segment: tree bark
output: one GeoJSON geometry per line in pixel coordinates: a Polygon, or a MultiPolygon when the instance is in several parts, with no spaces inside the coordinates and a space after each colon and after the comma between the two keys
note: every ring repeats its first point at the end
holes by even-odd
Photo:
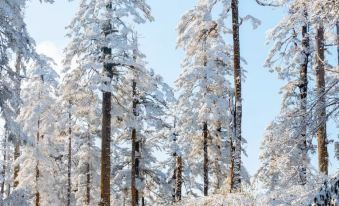
{"type": "MultiPolygon", "coordinates": [[[[17,138],[15,142],[14,159],[14,161],[18,159],[20,155],[20,136],[15,137],[17,138]]],[[[22,67],[22,56],[19,52],[17,55],[16,61],[16,65],[15,66],[17,75],[21,75],[20,74],[22,67]]],[[[13,187],[16,188],[19,184],[18,176],[20,171],[20,166],[18,163],[14,168],[14,182],[13,187]]],[[[16,92],[18,93],[18,97],[19,96],[21,88],[21,81],[18,77],[18,81],[16,83],[16,92]]],[[[19,105],[16,109],[16,115],[18,115],[20,111],[19,105]]]]}
{"type": "MultiPolygon", "coordinates": [[[[71,182],[71,172],[72,162],[71,164],[72,158],[71,159],[72,151],[72,135],[71,120],[72,116],[71,115],[71,111],[69,111],[69,119],[68,138],[68,166],[67,170],[68,176],[67,195],[67,206],[70,206],[71,202],[71,191],[72,187],[71,182]]],[[[72,104],[70,100],[69,105],[70,107],[70,109],[72,104]]]]}
{"type": "Polygon", "coordinates": [[[90,164],[90,147],[91,149],[90,133],[87,138],[87,149],[88,149],[87,153],[88,157],[87,156],[86,173],[86,179],[87,177],[86,184],[86,204],[89,205],[90,205],[91,199],[91,181],[90,164]]]}
{"type": "MultiPolygon", "coordinates": [[[[35,171],[36,173],[35,180],[36,186],[35,190],[36,188],[35,199],[35,206],[40,206],[40,200],[39,183],[40,174],[39,165],[39,160],[37,160],[35,171]]],[[[37,141],[36,146],[38,150],[39,145],[40,133],[39,134],[40,124],[40,120],[38,120],[38,124],[36,125],[38,125],[37,136],[36,135],[37,141]]]]}
{"type": "Polygon", "coordinates": [[[175,176],[176,181],[175,194],[175,198],[176,202],[177,202],[181,201],[182,195],[182,175],[183,167],[182,158],[181,156],[177,156],[176,159],[176,171],[175,176]]]}
{"type": "Polygon", "coordinates": [[[206,121],[203,125],[203,141],[204,159],[203,168],[204,174],[203,172],[204,180],[204,196],[208,196],[209,183],[208,170],[209,165],[208,152],[208,127],[206,121]]]}
{"type": "MultiPolygon", "coordinates": [[[[136,186],[136,180],[139,176],[139,154],[140,150],[139,146],[139,142],[137,139],[136,133],[136,129],[132,127],[132,150],[131,159],[132,163],[131,174],[131,190],[132,206],[137,206],[139,203],[139,194],[138,190],[136,186]]],[[[134,80],[132,83],[133,109],[133,114],[135,118],[137,115],[137,110],[136,112],[138,101],[136,97],[136,83],[134,80]]]]}
{"type": "Polygon", "coordinates": [[[221,149],[221,145],[219,144],[219,140],[220,142],[222,138],[221,127],[220,125],[217,129],[217,138],[218,138],[216,143],[217,151],[217,156],[214,162],[215,166],[216,178],[217,182],[216,184],[216,188],[218,191],[221,187],[222,181],[222,175],[220,162],[222,157],[221,149]]]}
{"type": "Polygon", "coordinates": [[[306,175],[307,153],[307,101],[308,83],[308,79],[307,75],[308,75],[309,41],[307,25],[302,26],[302,45],[303,49],[304,61],[301,66],[300,71],[300,82],[299,86],[300,94],[300,103],[301,123],[301,127],[300,144],[299,142],[301,153],[302,163],[300,171],[300,182],[301,186],[306,184],[306,179],[307,175],[306,175]]]}
{"type": "Polygon", "coordinates": [[[321,25],[317,30],[316,43],[317,54],[316,65],[316,74],[317,100],[316,114],[317,116],[317,127],[318,127],[317,131],[318,153],[318,163],[320,172],[326,175],[328,174],[328,156],[327,145],[326,122],[326,110],[325,87],[325,77],[324,62],[325,58],[324,49],[324,29],[321,25]]]}
{"type": "Polygon", "coordinates": [[[1,173],[2,177],[1,190],[1,196],[2,198],[4,194],[5,184],[6,172],[7,156],[7,134],[4,135],[3,150],[3,158],[4,158],[2,171],[1,173]]]}
{"type": "Polygon", "coordinates": [[[231,4],[232,14],[233,41],[233,52],[234,60],[233,58],[234,70],[234,77],[235,99],[235,136],[233,140],[233,146],[234,148],[232,153],[231,174],[231,192],[241,191],[241,146],[242,138],[241,134],[242,118],[242,108],[241,85],[241,79],[240,54],[239,26],[238,0],[232,0],[231,4]]]}
{"type": "Polygon", "coordinates": [[[89,162],[87,162],[86,169],[86,179],[87,177],[86,184],[86,204],[89,205],[90,205],[91,198],[90,197],[90,185],[91,181],[90,176],[90,166],[89,162]]]}
{"type": "MultiPolygon", "coordinates": [[[[110,156],[111,150],[110,146],[111,140],[111,111],[112,103],[111,101],[112,95],[110,91],[103,91],[102,110],[102,131],[101,154],[101,199],[100,206],[110,206],[110,177],[111,163],[110,156]]],[[[112,53],[112,49],[107,47],[102,48],[104,60],[104,75],[109,78],[109,81],[104,83],[109,86],[113,77],[113,64],[105,62],[106,60],[111,58],[112,53]]],[[[105,36],[106,36],[112,33],[112,26],[109,19],[108,21],[103,27],[103,31],[105,36]]],[[[108,11],[112,11],[112,3],[110,3],[106,6],[108,11]]]]}

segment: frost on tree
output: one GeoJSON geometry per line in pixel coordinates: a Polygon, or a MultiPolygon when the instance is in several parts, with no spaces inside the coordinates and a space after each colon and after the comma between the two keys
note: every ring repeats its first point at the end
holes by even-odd
{"type": "Polygon", "coordinates": [[[27,145],[22,150],[21,156],[17,159],[15,164],[20,164],[20,170],[18,178],[19,183],[15,189],[27,193],[26,200],[32,204],[39,205],[52,204],[56,205],[60,204],[57,191],[60,191],[56,182],[56,173],[57,168],[55,162],[51,157],[54,151],[53,136],[55,117],[52,112],[54,101],[58,75],[52,68],[49,58],[41,55],[28,72],[28,76],[27,80],[23,81],[21,94],[22,102],[20,113],[17,119],[22,127],[23,137],[27,145]]]}
{"type": "Polygon", "coordinates": [[[178,132],[182,142],[191,142],[191,144],[182,148],[186,157],[182,157],[186,165],[186,175],[189,175],[189,184],[186,189],[193,195],[193,188],[201,190],[205,196],[212,190],[211,185],[215,186],[215,191],[226,179],[229,164],[226,160],[225,150],[229,149],[229,145],[226,141],[225,132],[229,127],[231,119],[229,110],[232,99],[232,89],[228,79],[233,73],[231,59],[231,47],[224,42],[222,35],[223,25],[217,21],[213,20],[211,12],[214,4],[206,1],[200,1],[196,7],[182,16],[177,28],[178,34],[177,47],[185,49],[185,56],[181,66],[183,70],[179,77],[176,81],[176,85],[179,91],[179,96],[177,104],[178,132]],[[202,179],[202,186],[194,176],[202,179]]]}
{"type": "Polygon", "coordinates": [[[110,152],[111,131],[112,97],[112,91],[115,91],[114,84],[121,69],[128,67],[133,63],[133,46],[130,42],[132,37],[133,31],[132,26],[136,24],[141,24],[154,19],[150,14],[150,8],[143,0],[133,1],[116,1],[92,0],[90,1],[82,1],[78,12],[69,27],[70,31],[69,35],[71,42],[67,48],[67,55],[65,63],[71,65],[72,60],[76,60],[77,62],[81,63],[85,73],[90,73],[95,70],[95,74],[89,76],[89,80],[93,89],[102,91],[103,95],[102,104],[102,144],[101,148],[102,152],[101,169],[101,205],[110,205],[110,173],[111,169],[110,152]]]}

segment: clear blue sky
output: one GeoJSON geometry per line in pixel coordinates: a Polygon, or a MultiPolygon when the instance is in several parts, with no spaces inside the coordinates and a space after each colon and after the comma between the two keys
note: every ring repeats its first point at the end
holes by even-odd
{"type": "MultiPolygon", "coordinates": [[[[254,31],[249,23],[245,23],[241,28],[241,54],[247,61],[249,65],[243,65],[248,72],[246,81],[243,86],[243,136],[249,141],[245,146],[249,157],[244,157],[244,163],[252,176],[258,168],[259,164],[258,160],[260,143],[266,127],[270,121],[274,119],[279,112],[281,101],[279,90],[283,83],[277,79],[276,75],[270,73],[262,66],[269,49],[265,44],[266,31],[274,26],[282,17],[282,11],[265,7],[261,7],[256,4],[254,0],[240,0],[240,15],[244,16],[250,14],[261,20],[263,24],[254,31]]],[[[175,49],[176,35],[175,29],[181,15],[186,11],[194,6],[196,1],[192,0],[149,0],[155,18],[155,22],[142,26],[139,33],[144,37],[140,40],[142,50],[147,56],[150,67],[163,76],[169,84],[174,86],[174,81],[180,73],[180,63],[183,57],[182,51],[175,49]]],[[[68,2],[67,0],[57,0],[54,5],[42,4],[35,0],[29,4],[26,14],[26,20],[30,34],[36,41],[38,45],[43,43],[43,48],[59,58],[62,56],[62,50],[68,41],[65,35],[65,28],[69,23],[77,10],[79,1],[68,2]]],[[[338,162],[333,161],[334,165],[330,166],[333,172],[338,167],[338,162]]],[[[335,130],[328,133],[331,135],[337,135],[335,130]]]]}

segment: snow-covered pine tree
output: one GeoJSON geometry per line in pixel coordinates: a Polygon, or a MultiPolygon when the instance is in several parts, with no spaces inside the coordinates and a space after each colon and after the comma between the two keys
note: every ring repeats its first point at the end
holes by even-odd
{"type": "Polygon", "coordinates": [[[150,8],[144,0],[132,1],[127,0],[121,1],[113,0],[109,1],[99,0],[81,1],[79,11],[69,27],[70,31],[71,42],[67,48],[66,64],[71,65],[72,60],[76,60],[82,64],[82,68],[88,73],[94,72],[90,81],[93,87],[103,92],[102,112],[102,144],[101,148],[102,154],[101,169],[102,167],[101,180],[101,205],[105,206],[110,205],[110,147],[111,126],[112,88],[114,84],[112,80],[117,77],[121,68],[131,65],[133,62],[133,46],[130,42],[133,32],[132,25],[144,23],[153,19],[150,13],[150,8]]]}
{"type": "Polygon", "coordinates": [[[87,81],[87,77],[82,76],[84,71],[80,66],[71,70],[65,74],[59,89],[61,95],[58,102],[61,107],[59,111],[58,125],[60,125],[58,130],[61,131],[60,140],[62,144],[65,155],[65,159],[67,163],[63,165],[67,173],[61,174],[65,177],[68,186],[66,194],[66,203],[70,202],[71,205],[96,205],[100,202],[98,198],[100,192],[99,169],[100,165],[99,156],[99,148],[96,147],[95,140],[98,136],[100,124],[100,111],[97,105],[99,105],[99,99],[96,93],[91,90],[87,81]],[[69,158],[70,153],[72,158],[69,158]]]}
{"type": "MultiPolygon", "coordinates": [[[[230,88],[230,84],[225,76],[233,74],[232,70],[230,54],[231,47],[226,45],[221,34],[223,29],[222,25],[212,19],[212,10],[214,3],[206,1],[199,1],[196,7],[183,15],[177,28],[178,34],[177,47],[185,49],[185,57],[182,64],[183,71],[176,82],[180,95],[177,102],[178,131],[182,142],[188,141],[192,144],[187,148],[183,148],[187,156],[182,158],[186,161],[186,174],[192,176],[187,178],[191,179],[188,191],[193,192],[193,188],[202,190],[204,195],[207,196],[210,189],[210,184],[211,162],[215,161],[217,156],[220,156],[220,149],[225,148],[224,141],[221,135],[215,135],[219,130],[228,128],[229,118],[228,110],[230,99],[227,92],[230,88]],[[203,188],[201,188],[197,180],[193,176],[199,175],[203,180],[203,188]],[[187,164],[191,171],[187,171],[187,164]],[[207,149],[217,147],[211,150],[207,149]]],[[[227,166],[220,158],[218,162],[222,167],[218,169],[223,172],[227,166]]],[[[226,179],[226,175],[222,178],[226,179]]]]}
{"type": "Polygon", "coordinates": [[[113,133],[115,137],[113,141],[113,147],[122,152],[113,154],[115,161],[113,165],[115,173],[113,180],[113,184],[116,191],[115,204],[130,201],[132,205],[143,204],[163,204],[171,198],[168,198],[170,193],[165,176],[162,171],[162,166],[157,161],[155,154],[160,152],[163,142],[168,138],[167,134],[170,127],[167,122],[168,104],[174,100],[172,89],[168,85],[163,82],[162,78],[153,71],[146,68],[146,62],[144,62],[144,55],[136,49],[134,51],[134,63],[132,64],[122,72],[116,82],[116,86],[117,90],[114,94],[114,109],[113,122],[116,129],[113,133]],[[128,188],[130,188],[131,193],[128,193],[128,188]],[[128,87],[123,85],[129,85],[128,87]]]}
{"type": "Polygon", "coordinates": [[[58,205],[60,204],[56,187],[56,179],[57,169],[54,161],[51,157],[51,152],[53,149],[53,124],[55,116],[51,113],[55,98],[55,91],[57,84],[58,74],[52,69],[51,60],[47,56],[40,55],[39,59],[35,62],[27,77],[27,80],[23,81],[21,94],[20,95],[23,101],[18,119],[22,127],[26,145],[22,150],[22,154],[17,160],[15,164],[20,164],[20,170],[18,178],[19,182],[13,193],[17,190],[26,193],[24,199],[32,204],[39,205],[58,205]]]}

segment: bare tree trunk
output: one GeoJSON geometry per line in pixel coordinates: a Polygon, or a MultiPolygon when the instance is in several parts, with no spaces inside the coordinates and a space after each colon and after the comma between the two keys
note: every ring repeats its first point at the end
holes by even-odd
{"type": "Polygon", "coordinates": [[[317,113],[316,111],[317,119],[317,124],[318,128],[317,132],[318,152],[318,159],[319,169],[323,174],[328,175],[328,156],[327,145],[326,122],[326,110],[325,87],[325,78],[324,61],[325,57],[324,52],[324,29],[321,25],[317,30],[316,43],[317,52],[316,69],[316,75],[317,97],[318,95],[317,104],[317,113]]]}
{"type": "Polygon", "coordinates": [[[86,184],[86,204],[89,205],[90,205],[91,199],[91,181],[90,164],[90,147],[91,149],[90,133],[87,138],[87,149],[88,149],[87,153],[88,157],[87,156],[86,171],[86,179],[87,177],[86,184]]]}
{"type": "Polygon", "coordinates": [[[2,171],[1,173],[2,177],[1,190],[1,197],[3,197],[4,193],[5,185],[6,171],[7,167],[6,169],[7,159],[7,134],[4,135],[3,150],[3,156],[4,158],[2,171]]]}
{"type": "Polygon", "coordinates": [[[175,176],[176,182],[175,194],[175,198],[176,202],[177,202],[181,201],[182,193],[182,175],[183,167],[182,158],[181,156],[177,156],[176,161],[176,172],[175,176]]]}
{"type": "Polygon", "coordinates": [[[215,166],[217,183],[216,184],[216,188],[218,191],[221,187],[222,181],[222,175],[220,163],[222,157],[221,150],[221,146],[219,141],[221,141],[222,136],[221,131],[221,127],[220,125],[217,129],[217,137],[216,141],[217,151],[217,156],[214,162],[215,166]]]}
{"type": "MultiPolygon", "coordinates": [[[[40,206],[40,200],[39,183],[40,174],[39,165],[39,160],[37,160],[36,166],[35,171],[36,169],[36,174],[35,178],[36,184],[35,203],[35,206],[40,206]]],[[[37,141],[36,146],[38,150],[39,144],[40,135],[39,131],[40,125],[40,120],[38,120],[38,124],[37,137],[36,135],[37,141]]]]}
{"type": "Polygon", "coordinates": [[[231,4],[232,12],[233,41],[234,65],[234,77],[235,99],[235,136],[233,140],[233,147],[231,169],[231,192],[241,191],[241,146],[242,138],[241,134],[242,118],[242,108],[241,85],[241,80],[240,53],[239,27],[238,0],[232,0],[231,4]]]}
{"type": "MultiPolygon", "coordinates": [[[[110,206],[110,175],[111,165],[110,156],[111,150],[110,146],[111,140],[111,111],[112,103],[111,101],[112,95],[110,91],[103,91],[102,110],[102,131],[101,154],[101,199],[100,206],[110,206]]],[[[104,62],[104,75],[110,79],[108,82],[105,82],[106,85],[110,85],[113,77],[113,64],[111,63],[104,62]]],[[[112,33],[112,24],[108,21],[103,27],[103,31],[105,36],[106,36],[112,33]]],[[[104,59],[110,59],[112,54],[112,49],[107,47],[102,48],[104,59]]],[[[112,3],[110,3],[106,6],[108,10],[112,10],[112,3]]]]}
{"type": "MultiPolygon", "coordinates": [[[[140,203],[138,203],[139,197],[138,191],[136,187],[136,180],[139,175],[139,158],[137,157],[139,154],[139,142],[137,139],[136,134],[136,130],[134,127],[132,130],[132,149],[131,160],[132,164],[131,173],[131,190],[132,206],[136,206],[140,203]]],[[[137,112],[136,110],[138,102],[136,96],[136,82],[134,81],[132,82],[133,102],[133,114],[136,118],[137,114],[137,112]]]]}
{"type": "MultiPolygon", "coordinates": [[[[72,162],[71,164],[72,159],[71,154],[72,156],[72,136],[71,119],[71,113],[69,110],[69,121],[68,136],[69,134],[68,141],[68,172],[67,170],[68,176],[67,194],[67,206],[70,206],[71,202],[71,191],[72,187],[71,182],[71,170],[72,162]]],[[[70,109],[72,104],[70,100],[69,103],[70,109]]]]}
{"type": "Polygon", "coordinates": [[[303,49],[304,61],[301,66],[300,71],[300,82],[299,86],[300,94],[300,102],[301,124],[301,139],[300,146],[299,146],[302,153],[301,156],[303,164],[302,166],[301,164],[300,178],[300,182],[301,186],[306,184],[306,179],[307,175],[306,175],[307,153],[307,135],[306,137],[307,131],[307,104],[308,76],[307,78],[308,71],[309,45],[309,41],[307,25],[302,26],[302,45],[303,49]]]}
{"type": "Polygon", "coordinates": [[[204,175],[203,173],[204,179],[204,196],[208,196],[209,183],[208,170],[209,165],[208,152],[208,129],[206,121],[203,125],[203,141],[204,159],[203,167],[204,175]]]}

